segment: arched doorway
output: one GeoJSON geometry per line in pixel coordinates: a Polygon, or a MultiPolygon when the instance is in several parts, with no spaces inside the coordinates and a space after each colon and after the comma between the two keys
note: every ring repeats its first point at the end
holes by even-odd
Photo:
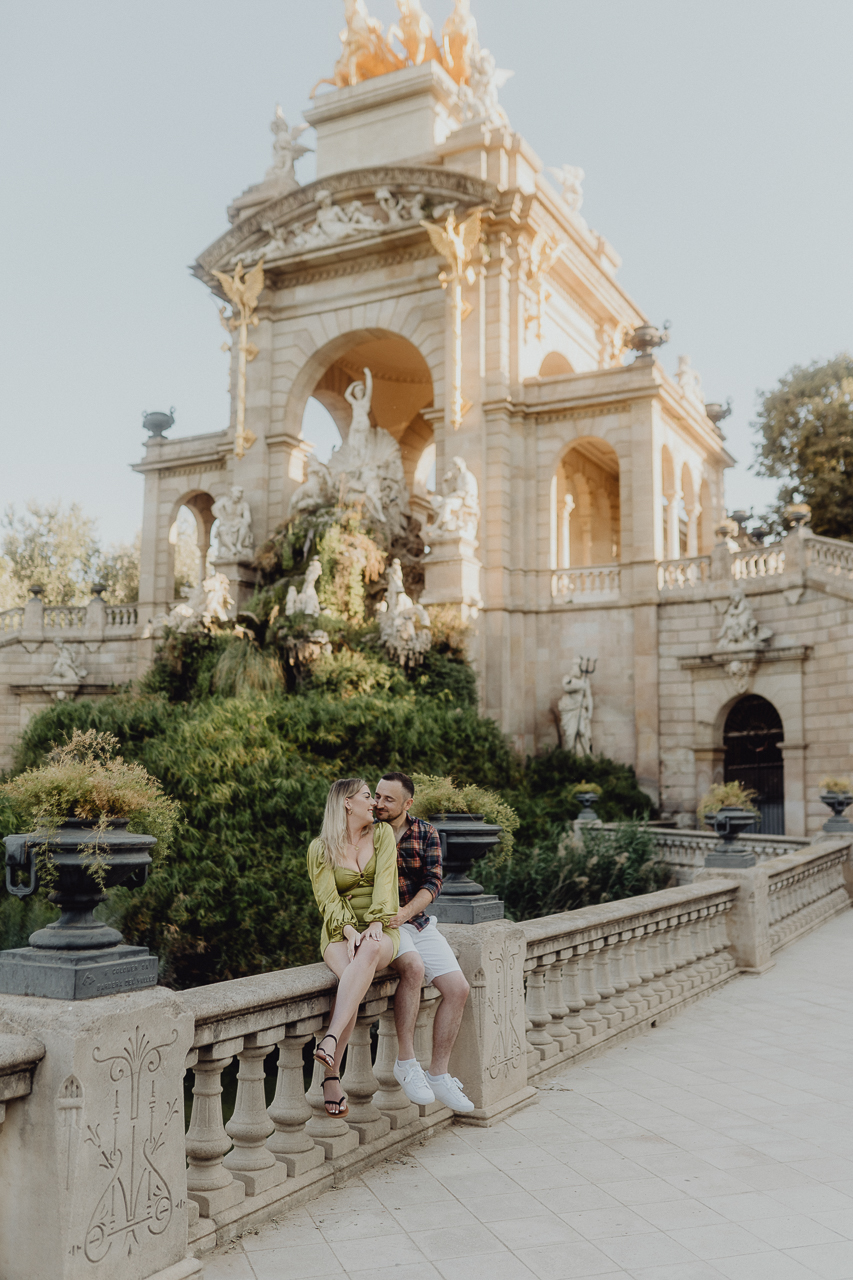
{"type": "Polygon", "coordinates": [[[589,437],[573,442],[560,461],[551,485],[551,568],[565,568],[618,562],[620,553],[620,516],[619,459],[613,447],[603,439],[589,437]]]}
{"type": "Polygon", "coordinates": [[[725,762],[724,767],[724,781],[739,781],[757,793],[756,804],[761,814],[760,829],[763,834],[784,834],[784,769],[781,745],[784,735],[781,718],[773,705],[763,697],[752,694],[743,697],[731,707],[725,722],[724,733],[725,762]]]}

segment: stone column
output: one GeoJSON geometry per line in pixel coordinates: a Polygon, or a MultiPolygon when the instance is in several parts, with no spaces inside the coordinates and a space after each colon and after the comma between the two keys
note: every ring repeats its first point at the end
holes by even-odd
{"type": "Polygon", "coordinates": [[[147,1280],[167,1275],[175,1280],[201,1274],[202,1263],[187,1256],[188,1209],[183,1118],[183,1082],[194,1022],[173,992],[158,988],[71,1003],[6,995],[3,999],[3,1019],[24,1034],[39,1037],[47,1054],[35,1070],[31,1094],[9,1105],[0,1137],[0,1275],[7,1280],[147,1280]]]}
{"type": "Polygon", "coordinates": [[[234,1149],[224,1158],[223,1165],[245,1185],[247,1195],[254,1196],[284,1181],[287,1175],[286,1165],[277,1161],[275,1155],[266,1147],[266,1141],[275,1130],[274,1123],[267,1113],[264,1084],[264,1062],[271,1049],[269,1044],[247,1043],[255,1037],[247,1037],[247,1041],[238,1055],[240,1063],[237,1094],[233,1116],[224,1129],[234,1142],[234,1149]]]}
{"type": "Polygon", "coordinates": [[[425,586],[419,602],[423,605],[449,604],[459,607],[463,622],[475,617],[483,602],[480,591],[480,579],[481,563],[476,554],[477,542],[464,538],[459,538],[452,541],[442,541],[431,547],[429,553],[424,559],[425,586]]]}
{"type": "Polygon", "coordinates": [[[712,880],[738,881],[739,891],[733,907],[725,918],[730,950],[738,967],[746,973],[761,974],[776,965],[771,955],[769,904],[769,874],[767,868],[759,864],[749,868],[720,871],[710,868],[697,871],[693,882],[712,880]]]}
{"type": "Polygon", "coordinates": [[[398,1047],[392,1005],[379,1015],[377,1056],[373,1072],[380,1085],[379,1091],[374,1095],[373,1102],[380,1112],[388,1118],[392,1130],[402,1128],[418,1120],[419,1116],[418,1106],[406,1098],[393,1073],[398,1047]]]}
{"type": "Polygon", "coordinates": [[[464,1082],[466,1093],[475,1104],[474,1112],[455,1117],[457,1121],[487,1125],[535,1099],[535,1090],[527,1084],[527,1049],[524,1026],[525,1021],[523,968],[526,948],[524,932],[519,925],[509,921],[495,921],[474,926],[444,926],[442,930],[458,955],[460,965],[471,987],[471,993],[464,1012],[460,1031],[451,1059],[450,1072],[464,1082]]]}

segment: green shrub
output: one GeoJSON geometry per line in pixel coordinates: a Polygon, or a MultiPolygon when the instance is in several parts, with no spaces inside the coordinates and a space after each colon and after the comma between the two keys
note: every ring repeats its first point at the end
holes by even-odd
{"type": "Polygon", "coordinates": [[[655,891],[666,886],[671,877],[671,868],[658,858],[652,835],[643,823],[633,820],[617,824],[613,829],[596,828],[583,834],[579,845],[570,827],[552,825],[546,836],[530,848],[517,848],[510,862],[504,866],[496,865],[492,859],[485,859],[474,867],[472,874],[483,885],[486,892],[497,894],[504,902],[507,916],[516,920],[525,920],[655,891]]]}
{"type": "Polygon", "coordinates": [[[477,706],[477,689],[475,673],[467,662],[440,652],[434,648],[425,653],[422,665],[412,668],[409,679],[418,692],[431,697],[447,697],[454,705],[473,708],[477,706]]]}
{"type": "Polygon", "coordinates": [[[553,748],[527,759],[521,786],[507,794],[506,798],[519,815],[520,823],[517,839],[518,843],[530,847],[543,839],[555,824],[561,828],[579,815],[583,806],[570,789],[581,782],[601,788],[601,795],[594,805],[595,812],[602,821],[610,822],[651,816],[653,808],[651,798],[638,787],[634,768],[613,761],[603,756],[578,757],[559,748],[553,748]]]}
{"type": "Polygon", "coordinates": [[[452,777],[433,777],[415,773],[412,778],[416,790],[411,810],[414,817],[427,818],[436,814],[459,813],[480,814],[486,822],[499,825],[502,829],[498,844],[491,854],[491,863],[496,867],[505,863],[512,857],[513,835],[518,826],[518,818],[515,812],[496,792],[474,785],[457,787],[452,777]]]}

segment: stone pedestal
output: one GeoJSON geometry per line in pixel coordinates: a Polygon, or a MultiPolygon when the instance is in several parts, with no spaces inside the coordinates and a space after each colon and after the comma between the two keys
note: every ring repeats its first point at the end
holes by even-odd
{"type": "Polygon", "coordinates": [[[487,1125],[535,1099],[536,1091],[527,1084],[527,1048],[525,1034],[524,962],[526,946],[523,929],[511,921],[495,921],[470,928],[450,925],[441,929],[457,953],[460,965],[471,987],[460,1030],[451,1058],[450,1073],[463,1081],[467,1095],[475,1104],[474,1112],[454,1117],[457,1122],[487,1125]]]}
{"type": "Polygon", "coordinates": [[[183,1083],[186,1057],[193,1038],[193,1019],[171,992],[158,989],[72,1004],[11,996],[3,999],[3,1018],[22,1033],[39,1037],[47,1052],[34,1073],[32,1094],[8,1106],[0,1144],[0,1274],[4,1280],[90,1280],[148,1280],[165,1275],[174,1280],[201,1274],[201,1263],[186,1256],[188,1215],[183,1120],[183,1083]]]}
{"type": "Polygon", "coordinates": [[[739,891],[733,907],[726,917],[727,930],[731,953],[743,972],[759,975],[775,965],[771,952],[769,909],[769,872],[759,864],[743,869],[701,869],[694,874],[693,884],[705,880],[723,879],[738,882],[739,891]]]}
{"type": "Polygon", "coordinates": [[[58,1000],[82,1000],[134,990],[141,990],[157,986],[158,960],[147,948],[124,944],[99,950],[55,951],[25,947],[0,952],[0,991],[11,995],[45,997],[58,1000]]]}
{"type": "Polygon", "coordinates": [[[440,542],[433,546],[424,560],[425,586],[419,602],[424,606],[441,604],[454,605],[460,608],[463,621],[476,616],[483,603],[480,593],[480,578],[481,564],[475,553],[476,542],[460,537],[451,541],[440,542]]]}
{"type": "Polygon", "coordinates": [[[491,921],[504,919],[504,903],[495,895],[483,894],[467,897],[454,897],[441,894],[430,909],[430,914],[434,914],[440,924],[454,924],[477,925],[491,921]]]}

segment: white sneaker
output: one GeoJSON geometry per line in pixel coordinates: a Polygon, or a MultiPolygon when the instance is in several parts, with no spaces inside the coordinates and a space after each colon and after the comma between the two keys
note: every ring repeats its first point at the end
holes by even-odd
{"type": "Polygon", "coordinates": [[[464,1095],[462,1083],[456,1077],[451,1077],[448,1073],[435,1077],[427,1073],[426,1080],[436,1099],[444,1105],[459,1113],[466,1113],[475,1110],[475,1104],[464,1095]]]}
{"type": "Polygon", "coordinates": [[[393,1074],[409,1101],[419,1105],[426,1105],[435,1101],[435,1094],[427,1082],[423,1069],[416,1061],[402,1065],[396,1060],[393,1069],[393,1074]]]}

